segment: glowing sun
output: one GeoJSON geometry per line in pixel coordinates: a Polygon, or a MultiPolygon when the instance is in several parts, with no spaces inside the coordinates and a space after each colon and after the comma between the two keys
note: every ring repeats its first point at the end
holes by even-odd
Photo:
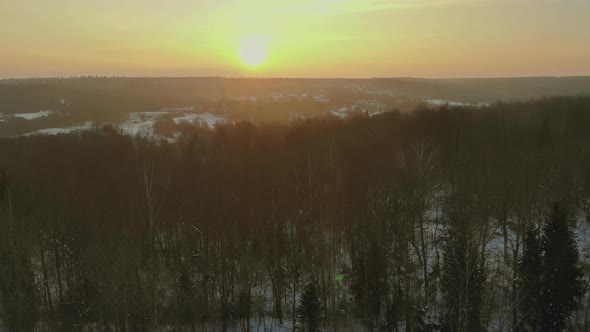
{"type": "Polygon", "coordinates": [[[268,56],[268,38],[252,36],[241,38],[240,43],[240,57],[242,62],[246,65],[250,67],[255,68],[263,64],[267,60],[268,56]]]}

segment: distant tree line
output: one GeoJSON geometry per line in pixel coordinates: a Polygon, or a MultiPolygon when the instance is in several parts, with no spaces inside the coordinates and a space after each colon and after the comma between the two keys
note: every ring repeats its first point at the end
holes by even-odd
{"type": "Polygon", "coordinates": [[[588,268],[590,188],[590,97],[571,97],[471,108],[463,107],[419,108],[410,113],[394,111],[372,117],[360,115],[347,121],[330,117],[288,124],[252,124],[245,122],[208,129],[185,126],[177,143],[158,142],[140,137],[125,137],[109,126],[76,135],[38,136],[0,140],[0,325],[10,331],[163,331],[276,330],[281,326],[302,331],[335,331],[364,329],[368,331],[549,331],[588,330],[590,322],[589,272],[588,268]]]}

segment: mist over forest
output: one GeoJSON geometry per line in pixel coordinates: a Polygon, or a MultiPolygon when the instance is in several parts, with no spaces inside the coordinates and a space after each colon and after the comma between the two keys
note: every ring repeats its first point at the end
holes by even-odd
{"type": "Polygon", "coordinates": [[[374,115],[395,109],[404,112],[410,112],[422,104],[434,106],[484,106],[499,102],[509,102],[531,100],[547,97],[590,95],[590,77],[557,77],[470,79],[424,79],[402,78],[348,79],[196,78],[141,78],[80,77],[74,78],[0,79],[0,138],[31,134],[65,133],[104,125],[112,125],[132,136],[139,134],[168,140],[174,139],[181,123],[212,125],[218,122],[235,123],[245,121],[255,124],[274,122],[282,123],[331,115],[342,118],[361,113],[374,115]]]}
{"type": "Polygon", "coordinates": [[[0,80],[0,331],[562,331],[589,331],[590,322],[590,77],[479,79],[272,79],[84,77],[80,78],[0,80]]]}

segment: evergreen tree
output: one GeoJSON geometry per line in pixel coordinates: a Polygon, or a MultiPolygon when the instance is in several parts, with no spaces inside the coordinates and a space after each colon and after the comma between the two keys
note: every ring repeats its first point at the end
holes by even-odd
{"type": "Polygon", "coordinates": [[[542,289],[541,298],[542,314],[542,326],[544,331],[561,331],[565,329],[568,319],[575,308],[578,299],[581,295],[582,288],[581,279],[582,273],[578,265],[578,256],[577,245],[568,225],[567,217],[560,208],[558,204],[555,204],[547,220],[543,231],[542,246],[544,255],[543,260],[542,289]]]}
{"type": "Polygon", "coordinates": [[[320,326],[322,319],[321,312],[321,306],[320,302],[318,289],[317,289],[315,281],[310,281],[306,286],[303,293],[299,307],[297,309],[297,313],[298,317],[302,323],[305,331],[320,331],[320,326]]]}
{"type": "Polygon", "coordinates": [[[542,313],[540,294],[541,286],[541,277],[543,272],[541,247],[537,234],[534,230],[527,230],[525,237],[524,250],[523,255],[518,267],[520,276],[519,287],[521,291],[521,295],[518,305],[520,316],[515,329],[518,331],[537,331],[541,325],[542,313]]]}
{"type": "Polygon", "coordinates": [[[239,319],[243,329],[248,330],[250,329],[250,318],[252,314],[252,300],[251,296],[249,292],[245,290],[241,290],[238,295],[237,303],[235,305],[235,316],[239,319]]]}

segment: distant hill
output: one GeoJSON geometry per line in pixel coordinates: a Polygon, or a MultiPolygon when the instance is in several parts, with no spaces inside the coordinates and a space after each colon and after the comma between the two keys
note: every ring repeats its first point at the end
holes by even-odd
{"type": "Polygon", "coordinates": [[[410,112],[423,102],[435,105],[484,105],[499,101],[513,101],[535,99],[552,96],[567,96],[590,95],[590,77],[540,77],[518,78],[442,79],[397,78],[351,79],[229,78],[210,77],[202,78],[138,78],[80,77],[76,78],[41,78],[0,80],[0,136],[12,136],[52,128],[78,127],[90,121],[94,123],[111,123],[129,120],[132,113],[190,110],[195,114],[209,114],[222,117],[230,121],[248,121],[255,122],[288,121],[326,113],[330,113],[341,117],[351,112],[365,112],[373,114],[393,109],[410,112]]]}

